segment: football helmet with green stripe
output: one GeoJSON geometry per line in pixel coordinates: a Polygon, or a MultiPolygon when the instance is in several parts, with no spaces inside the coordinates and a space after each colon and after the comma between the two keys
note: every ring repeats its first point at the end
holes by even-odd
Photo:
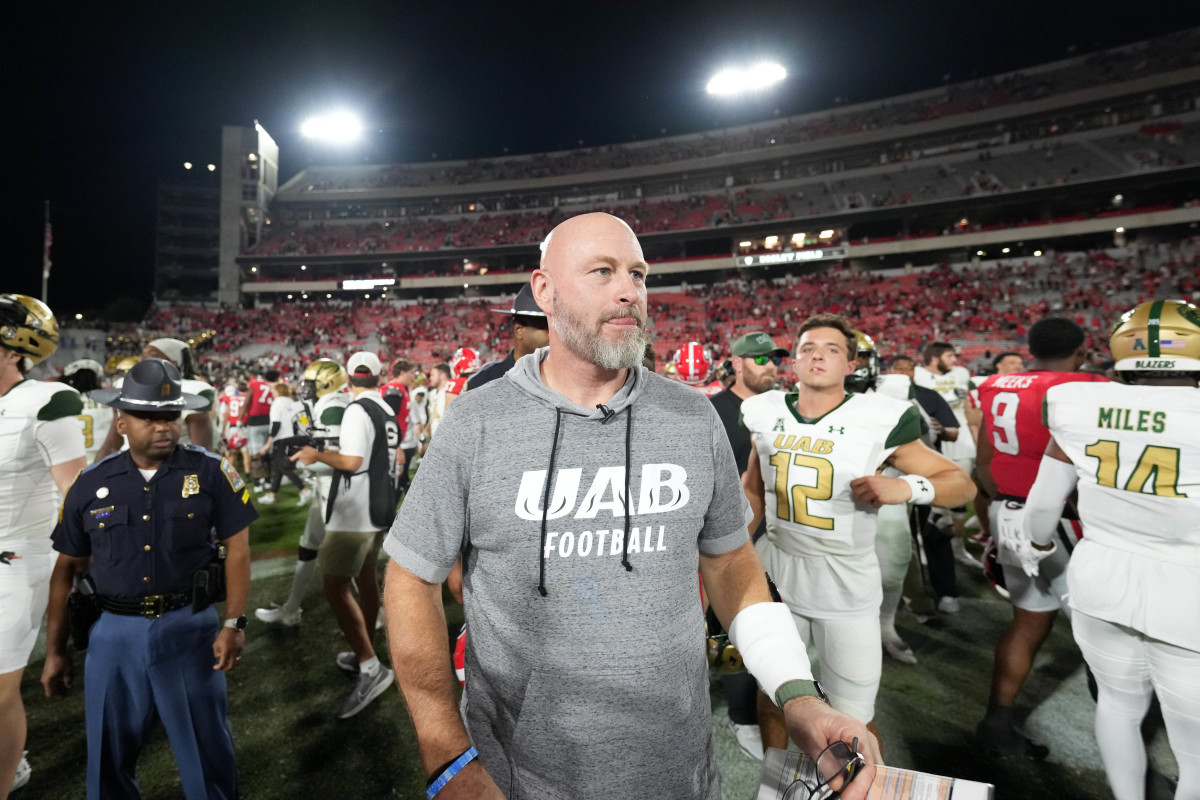
{"type": "Polygon", "coordinates": [[[861,330],[855,330],[857,348],[856,355],[857,365],[855,371],[844,379],[845,390],[856,393],[862,393],[875,388],[880,372],[878,350],[873,338],[861,330]]]}
{"type": "Polygon", "coordinates": [[[59,339],[58,322],[50,308],[37,299],[23,294],[0,294],[0,345],[25,357],[34,365],[39,364],[56,351],[59,339]]]}
{"type": "Polygon", "coordinates": [[[339,391],[347,382],[347,374],[345,368],[337,362],[326,358],[322,358],[315,361],[307,367],[303,375],[303,383],[301,389],[302,400],[316,400],[329,393],[339,391]]]}
{"type": "Polygon", "coordinates": [[[1114,370],[1119,373],[1187,373],[1200,372],[1200,309],[1185,301],[1157,300],[1140,304],[1121,316],[1110,335],[1109,346],[1115,361],[1114,370]]]}

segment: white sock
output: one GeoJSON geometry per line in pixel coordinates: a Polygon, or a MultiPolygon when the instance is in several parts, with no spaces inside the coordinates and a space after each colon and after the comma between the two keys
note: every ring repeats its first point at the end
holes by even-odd
{"type": "Polygon", "coordinates": [[[366,661],[363,661],[359,663],[360,674],[371,676],[373,676],[377,674],[381,668],[381,663],[376,655],[366,661]]]}
{"type": "Polygon", "coordinates": [[[1115,700],[1108,695],[1110,691],[1101,685],[1096,709],[1095,724],[1095,734],[1110,785],[1116,800],[1140,800],[1144,797],[1147,757],[1141,733],[1142,717],[1124,708],[1121,700],[1115,700]]]}
{"type": "Polygon", "coordinates": [[[302,602],[317,566],[317,559],[305,561],[297,560],[289,595],[284,605],[286,611],[293,612],[300,609],[302,602]]]}
{"type": "Polygon", "coordinates": [[[903,586],[884,589],[880,612],[881,637],[883,641],[897,642],[902,640],[895,628],[895,621],[896,613],[902,598],[903,586]]]}

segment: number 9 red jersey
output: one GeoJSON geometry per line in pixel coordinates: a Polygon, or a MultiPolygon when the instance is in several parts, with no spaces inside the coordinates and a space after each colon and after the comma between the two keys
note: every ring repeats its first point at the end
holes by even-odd
{"type": "Polygon", "coordinates": [[[1035,479],[1050,436],[1042,417],[1044,396],[1050,387],[1068,382],[1108,382],[1103,376],[1093,373],[1032,370],[1027,372],[994,375],[985,380],[978,390],[984,425],[981,435],[986,436],[994,449],[990,470],[1001,494],[1023,498],[1027,497],[1035,479]]]}

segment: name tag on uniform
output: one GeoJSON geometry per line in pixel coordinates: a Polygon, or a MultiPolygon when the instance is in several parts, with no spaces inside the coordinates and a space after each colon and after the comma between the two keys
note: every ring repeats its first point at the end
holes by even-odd
{"type": "Polygon", "coordinates": [[[198,474],[184,475],[182,490],[182,497],[186,498],[200,493],[198,474]]]}
{"type": "Polygon", "coordinates": [[[96,509],[91,509],[89,513],[96,519],[103,519],[111,515],[115,508],[114,506],[105,507],[96,509]]]}

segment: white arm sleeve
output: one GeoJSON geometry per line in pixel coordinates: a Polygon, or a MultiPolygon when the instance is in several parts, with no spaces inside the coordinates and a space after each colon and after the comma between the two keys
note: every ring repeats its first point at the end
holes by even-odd
{"type": "Polygon", "coordinates": [[[1030,541],[1043,546],[1050,543],[1060,519],[1064,505],[1076,487],[1078,479],[1074,464],[1047,456],[1043,456],[1036,479],[1026,502],[1023,520],[1026,533],[1030,541]]]}
{"type": "Polygon", "coordinates": [[[759,602],[745,607],[731,621],[728,631],[730,641],[738,650],[748,671],[755,677],[765,694],[774,702],[777,689],[790,680],[812,680],[812,673],[809,659],[788,607],[782,603],[759,602]]]}
{"type": "Polygon", "coordinates": [[[35,437],[44,462],[48,466],[54,466],[86,456],[85,442],[81,425],[79,419],[74,416],[67,416],[53,420],[37,423],[35,437]]]}

